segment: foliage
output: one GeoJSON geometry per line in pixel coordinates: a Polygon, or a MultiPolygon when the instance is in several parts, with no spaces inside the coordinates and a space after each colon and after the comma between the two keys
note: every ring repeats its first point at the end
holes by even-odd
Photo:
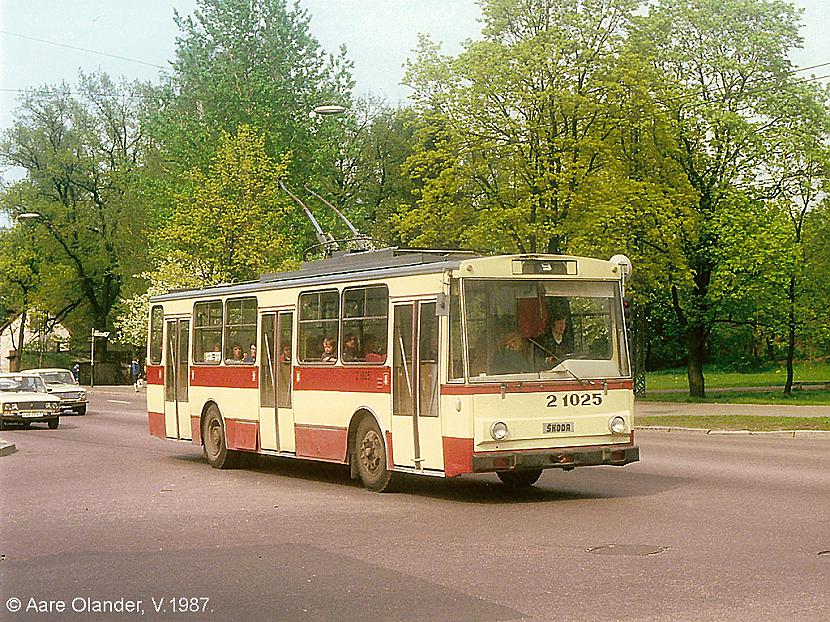
{"type": "Polygon", "coordinates": [[[292,261],[291,249],[297,246],[284,220],[289,208],[288,198],[278,185],[286,170],[288,158],[275,162],[265,153],[264,138],[248,126],[240,126],[235,135],[226,134],[206,174],[195,168],[188,175],[190,183],[176,196],[176,208],[158,234],[166,260],[183,267],[203,282],[227,282],[251,280],[266,272],[276,270],[292,261]]]}
{"type": "Polygon", "coordinates": [[[482,3],[484,18],[483,41],[468,42],[458,58],[442,57],[438,46],[423,38],[415,62],[410,64],[407,77],[427,121],[407,168],[417,185],[418,205],[402,213],[398,225],[403,237],[420,244],[460,245],[493,251],[562,252],[569,250],[570,220],[579,217],[581,194],[610,181],[607,142],[612,129],[622,122],[614,102],[620,86],[610,75],[636,2],[629,0],[488,0],[482,3]]]}
{"type": "Polygon", "coordinates": [[[126,280],[144,264],[145,250],[142,200],[133,192],[132,181],[141,160],[145,137],[137,123],[143,86],[139,84],[115,83],[103,74],[81,76],[75,93],[67,86],[28,92],[22,95],[15,123],[0,142],[0,158],[4,164],[25,168],[27,177],[3,189],[0,198],[3,209],[14,218],[25,212],[39,215],[30,224],[33,229],[33,246],[42,266],[37,288],[44,307],[79,330],[94,325],[101,329],[109,325],[111,310],[126,280]]]}

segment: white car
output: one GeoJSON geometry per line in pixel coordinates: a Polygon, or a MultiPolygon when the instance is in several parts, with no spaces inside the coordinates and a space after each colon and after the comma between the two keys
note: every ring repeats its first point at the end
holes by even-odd
{"type": "Polygon", "coordinates": [[[60,397],[62,410],[71,411],[78,415],[86,415],[88,401],[85,388],[81,387],[70,370],[57,368],[29,369],[22,373],[38,375],[43,379],[49,392],[60,397]]]}
{"type": "Polygon", "coordinates": [[[48,392],[45,384],[40,376],[26,372],[0,374],[0,430],[10,424],[19,424],[27,427],[34,422],[47,422],[49,429],[58,429],[61,409],[61,403],[59,399],[48,392]]]}

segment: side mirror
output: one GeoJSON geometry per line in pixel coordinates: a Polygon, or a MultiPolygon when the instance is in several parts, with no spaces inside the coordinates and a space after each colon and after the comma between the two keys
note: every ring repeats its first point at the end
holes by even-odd
{"type": "Polygon", "coordinates": [[[54,390],[53,389],[47,386],[46,391],[50,393],[54,390]]]}

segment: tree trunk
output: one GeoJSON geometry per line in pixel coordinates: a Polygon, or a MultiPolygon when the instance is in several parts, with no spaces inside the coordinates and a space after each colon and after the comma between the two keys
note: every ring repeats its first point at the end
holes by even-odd
{"type": "Polygon", "coordinates": [[[789,313],[788,318],[788,338],[787,359],[786,363],[787,371],[787,377],[784,389],[784,395],[789,396],[792,394],[792,389],[794,378],[793,362],[794,358],[796,332],[795,319],[795,277],[791,275],[790,279],[788,291],[789,313]]]}
{"type": "Polygon", "coordinates": [[[701,398],[705,397],[705,381],[703,373],[703,365],[705,361],[705,355],[707,331],[704,326],[700,325],[689,326],[687,337],[687,352],[688,356],[687,369],[687,374],[689,386],[689,393],[690,397],[697,397],[701,398]]]}

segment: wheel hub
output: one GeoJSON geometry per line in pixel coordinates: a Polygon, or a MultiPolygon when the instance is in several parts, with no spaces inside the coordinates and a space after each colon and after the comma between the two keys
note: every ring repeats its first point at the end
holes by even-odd
{"type": "Polygon", "coordinates": [[[380,465],[381,448],[380,439],[375,431],[371,430],[365,434],[361,444],[361,459],[364,466],[369,472],[374,473],[379,469],[380,465]]]}

